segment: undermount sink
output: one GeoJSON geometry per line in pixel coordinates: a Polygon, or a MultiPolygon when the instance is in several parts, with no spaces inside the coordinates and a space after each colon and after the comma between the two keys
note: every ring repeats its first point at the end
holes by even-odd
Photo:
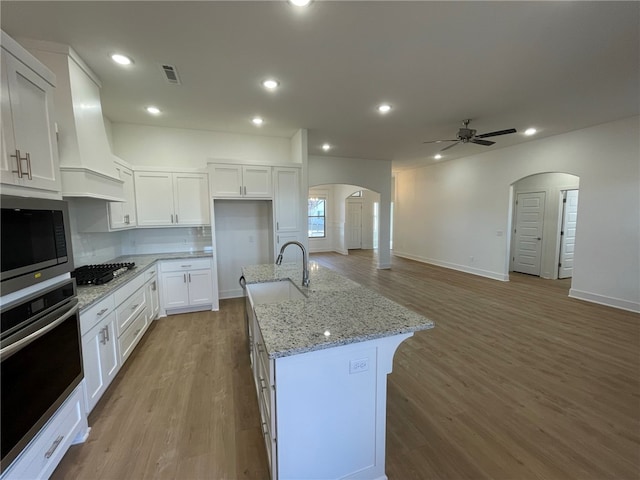
{"type": "Polygon", "coordinates": [[[300,300],[306,298],[305,294],[289,280],[284,280],[280,281],[276,281],[260,283],[248,284],[247,289],[250,300],[253,306],[261,304],[274,304],[292,300],[300,300]]]}

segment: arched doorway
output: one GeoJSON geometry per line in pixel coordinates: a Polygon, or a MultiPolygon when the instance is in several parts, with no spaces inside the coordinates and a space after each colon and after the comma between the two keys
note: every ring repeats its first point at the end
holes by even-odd
{"type": "Polygon", "coordinates": [[[549,172],[531,175],[518,180],[511,185],[513,201],[510,214],[511,231],[509,271],[523,273],[549,279],[568,278],[573,275],[573,252],[577,231],[577,217],[579,186],[579,176],[567,173],[549,172]]]}

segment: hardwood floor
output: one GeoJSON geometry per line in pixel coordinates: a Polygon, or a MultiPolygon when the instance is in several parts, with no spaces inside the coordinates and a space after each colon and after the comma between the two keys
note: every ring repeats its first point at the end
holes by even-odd
{"type": "MultiPolygon", "coordinates": [[[[370,251],[351,251],[349,256],[318,253],[311,258],[436,321],[436,329],[417,333],[400,346],[394,360],[394,371],[388,378],[387,445],[387,474],[390,480],[421,479],[640,479],[640,315],[567,298],[570,280],[552,281],[514,273],[510,282],[500,282],[394,257],[391,270],[377,270],[370,251]]],[[[222,301],[221,311],[175,316],[156,321],[89,418],[93,430],[86,444],[72,447],[52,478],[94,479],[191,478],[216,479],[269,478],[245,343],[242,300],[222,301]]]]}

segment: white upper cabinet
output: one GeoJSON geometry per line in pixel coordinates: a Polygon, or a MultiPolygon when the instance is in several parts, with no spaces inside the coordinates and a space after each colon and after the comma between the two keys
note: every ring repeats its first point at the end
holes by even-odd
{"type": "Polygon", "coordinates": [[[199,173],[183,173],[149,172],[138,171],[134,173],[138,226],[187,226],[208,225],[210,221],[207,180],[207,175],[199,173]]]}
{"type": "Polygon", "coordinates": [[[232,165],[213,164],[209,166],[210,172],[211,193],[214,198],[272,198],[271,166],[264,166],[232,165]]]}
{"type": "Polygon", "coordinates": [[[300,207],[300,170],[297,168],[274,168],[275,195],[275,211],[276,231],[280,233],[287,232],[297,232],[301,230],[300,207]]]}
{"type": "Polygon", "coordinates": [[[54,119],[54,75],[8,36],[2,32],[1,66],[2,78],[2,154],[0,162],[0,179],[1,183],[48,191],[59,192],[61,187],[54,119]]]}
{"type": "Polygon", "coordinates": [[[119,178],[124,182],[123,185],[124,202],[109,202],[109,226],[111,230],[130,228],[137,227],[134,182],[133,171],[123,165],[116,163],[116,168],[119,178]]]}

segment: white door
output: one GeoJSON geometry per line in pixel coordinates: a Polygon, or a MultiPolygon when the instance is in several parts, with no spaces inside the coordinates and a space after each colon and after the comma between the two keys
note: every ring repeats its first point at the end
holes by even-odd
{"type": "Polygon", "coordinates": [[[210,223],[210,218],[208,196],[208,188],[206,175],[202,174],[179,173],[175,173],[173,181],[174,189],[175,215],[175,224],[180,225],[205,225],[210,223]]]}
{"type": "Polygon", "coordinates": [[[276,232],[297,232],[302,229],[299,222],[300,214],[300,193],[299,168],[277,168],[274,170],[275,184],[275,206],[276,232]]]}
{"type": "Polygon", "coordinates": [[[204,269],[202,270],[193,270],[188,272],[189,294],[189,304],[191,305],[212,304],[213,293],[212,276],[211,269],[204,269]]]}
{"type": "Polygon", "coordinates": [[[347,205],[347,219],[346,223],[347,237],[347,249],[360,249],[362,246],[362,203],[348,202],[347,205]]]}
{"type": "Polygon", "coordinates": [[[242,166],[238,165],[215,165],[212,170],[212,176],[210,180],[212,190],[210,194],[214,197],[226,198],[241,197],[242,195],[242,166]]]}
{"type": "Polygon", "coordinates": [[[517,194],[516,207],[516,218],[514,234],[514,239],[513,271],[540,276],[542,240],[544,216],[545,192],[536,192],[534,193],[523,193],[517,194]]]}
{"type": "Polygon", "coordinates": [[[164,310],[188,306],[189,302],[189,293],[187,279],[187,272],[173,272],[171,273],[164,273],[162,276],[162,299],[164,310]]]}
{"type": "Polygon", "coordinates": [[[242,176],[243,180],[243,195],[247,197],[262,198],[272,198],[272,180],[271,167],[261,167],[243,166],[243,172],[242,176]]]}
{"type": "MultiPolygon", "coordinates": [[[[56,191],[60,191],[60,180],[58,172],[58,156],[53,117],[53,103],[54,87],[28,67],[12,56],[3,52],[4,62],[3,67],[6,67],[9,99],[13,129],[14,148],[20,151],[23,185],[34,188],[38,188],[56,191]]],[[[13,166],[17,159],[9,157],[16,151],[7,151],[8,164],[13,166]]],[[[3,122],[9,119],[3,114],[3,122]]],[[[9,137],[4,140],[10,141],[9,137]]]]}
{"type": "Polygon", "coordinates": [[[569,190],[563,192],[563,208],[559,265],[558,278],[567,278],[572,277],[573,262],[577,220],[578,196],[578,190],[569,190]]]}
{"type": "Polygon", "coordinates": [[[172,184],[172,174],[160,172],[135,172],[135,186],[137,206],[137,218],[139,226],[152,226],[175,225],[174,220],[174,198],[172,184]]]}

